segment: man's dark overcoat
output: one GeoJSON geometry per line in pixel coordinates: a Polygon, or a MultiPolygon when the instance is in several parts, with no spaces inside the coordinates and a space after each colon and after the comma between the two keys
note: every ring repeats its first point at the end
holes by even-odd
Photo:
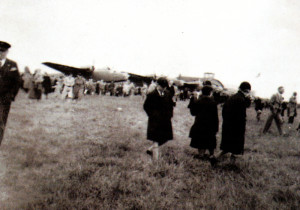
{"type": "Polygon", "coordinates": [[[207,149],[211,150],[216,148],[216,134],[218,131],[219,124],[217,104],[212,97],[202,95],[199,99],[192,98],[188,107],[192,115],[195,116],[195,121],[193,125],[190,130],[189,137],[192,138],[190,145],[191,147],[201,149],[207,149]]]}
{"type": "Polygon", "coordinates": [[[163,94],[164,95],[160,95],[157,89],[156,89],[148,94],[144,103],[144,109],[148,116],[147,139],[153,141],[158,142],[160,146],[165,143],[169,140],[173,140],[173,135],[171,119],[173,115],[174,102],[172,101],[172,97],[169,91],[165,90],[163,94]]]}
{"type": "Polygon", "coordinates": [[[229,98],[225,103],[223,107],[222,114],[223,118],[222,133],[222,139],[220,149],[226,152],[230,152],[234,154],[243,154],[244,150],[245,135],[246,119],[246,109],[250,106],[251,102],[250,99],[246,98],[243,93],[239,91],[239,92],[229,98]]]}
{"type": "Polygon", "coordinates": [[[6,60],[4,64],[0,69],[0,145],[4,134],[4,131],[8,116],[10,108],[11,103],[15,98],[18,92],[20,85],[20,76],[17,65],[14,61],[7,59],[6,60]]]}

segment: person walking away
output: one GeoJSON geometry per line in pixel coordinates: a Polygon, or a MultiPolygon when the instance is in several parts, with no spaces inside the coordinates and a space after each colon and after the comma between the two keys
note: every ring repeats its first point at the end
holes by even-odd
{"type": "Polygon", "coordinates": [[[222,138],[220,147],[221,151],[217,156],[218,160],[222,156],[228,153],[231,153],[231,159],[232,163],[234,163],[237,155],[242,155],[244,152],[245,135],[246,125],[246,109],[250,107],[251,103],[250,96],[251,87],[250,83],[246,82],[242,82],[239,87],[239,91],[235,94],[229,97],[227,101],[224,104],[222,111],[223,122],[222,127],[222,138]]]}
{"type": "Polygon", "coordinates": [[[152,146],[147,149],[147,154],[152,155],[153,160],[159,160],[159,146],[160,146],[173,139],[173,135],[171,118],[173,117],[173,112],[174,104],[172,100],[172,96],[167,89],[168,85],[168,81],[164,78],[159,78],[157,81],[157,85],[153,91],[147,94],[146,99],[144,103],[144,110],[148,116],[147,139],[153,142],[152,146]]]}
{"type": "Polygon", "coordinates": [[[0,146],[3,139],[6,124],[8,117],[9,112],[10,110],[11,102],[14,101],[20,87],[20,80],[21,80],[18,68],[17,63],[7,58],[7,55],[11,46],[8,42],[0,41],[0,146]]]}
{"type": "Polygon", "coordinates": [[[265,124],[263,131],[264,134],[268,132],[272,124],[272,122],[274,119],[279,133],[281,136],[282,134],[282,125],[283,121],[281,116],[281,112],[282,104],[284,99],[282,95],[284,92],[284,87],[280,86],[278,89],[278,93],[273,95],[271,98],[270,103],[270,113],[268,118],[265,124]]]}
{"type": "Polygon", "coordinates": [[[214,150],[216,147],[216,133],[218,132],[219,124],[217,104],[211,96],[212,91],[212,87],[208,86],[204,86],[202,89],[202,94],[197,98],[191,98],[193,101],[191,105],[189,105],[190,111],[192,116],[195,116],[195,121],[190,131],[189,136],[191,140],[190,146],[194,148],[198,149],[200,156],[204,154],[207,149],[210,155],[209,159],[212,166],[217,162],[214,156],[214,150]]]}

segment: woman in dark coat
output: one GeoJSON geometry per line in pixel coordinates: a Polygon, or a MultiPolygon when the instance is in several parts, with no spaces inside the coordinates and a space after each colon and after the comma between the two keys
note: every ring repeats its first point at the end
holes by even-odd
{"type": "Polygon", "coordinates": [[[202,89],[202,95],[198,99],[192,98],[190,103],[188,107],[192,115],[195,116],[195,122],[191,128],[189,136],[191,140],[190,146],[199,150],[200,155],[204,153],[206,149],[210,151],[210,158],[214,158],[214,150],[216,147],[216,134],[218,131],[219,123],[218,116],[218,112],[217,105],[213,98],[210,96],[212,89],[210,86],[204,86],[202,89]]]}
{"type": "Polygon", "coordinates": [[[173,108],[175,104],[172,99],[172,95],[170,93],[166,88],[168,87],[168,81],[164,78],[159,78],[157,81],[157,87],[153,91],[148,94],[146,99],[144,103],[144,109],[148,116],[148,120],[147,137],[148,140],[153,141],[153,145],[147,150],[147,154],[153,155],[153,159],[157,160],[159,156],[158,146],[162,145],[168,141],[173,139],[173,135],[171,119],[173,115],[173,108]]]}
{"type": "Polygon", "coordinates": [[[251,89],[251,85],[247,82],[244,82],[240,85],[238,93],[230,97],[225,103],[223,107],[222,114],[223,118],[222,133],[222,139],[220,149],[223,151],[217,156],[219,157],[227,153],[232,153],[231,158],[233,162],[235,159],[235,155],[243,154],[244,150],[245,135],[246,119],[246,109],[250,106],[251,102],[250,98],[248,96],[251,89]]]}

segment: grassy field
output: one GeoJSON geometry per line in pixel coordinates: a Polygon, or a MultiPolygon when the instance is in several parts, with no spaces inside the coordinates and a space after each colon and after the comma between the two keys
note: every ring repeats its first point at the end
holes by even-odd
{"type": "MultiPolygon", "coordinates": [[[[212,168],[207,160],[197,158],[197,151],[189,147],[188,132],[194,120],[187,108],[187,102],[178,102],[174,112],[173,124],[174,140],[161,147],[161,160],[155,164],[145,152],[151,142],[145,140],[147,118],[142,108],[143,101],[140,97],[120,98],[105,96],[88,96],[78,102],[66,102],[52,98],[38,102],[27,99],[21,91],[11,109],[4,140],[0,148],[0,209],[202,209],[300,209],[300,137],[293,129],[287,137],[278,137],[274,124],[269,134],[261,136],[260,131],[269,111],[263,111],[262,122],[256,122],[254,108],[248,109],[248,115],[245,150],[244,156],[238,158],[235,165],[231,165],[229,159],[225,158],[216,168],[212,168]]],[[[220,143],[220,133],[218,133],[218,147],[220,143]]]]}

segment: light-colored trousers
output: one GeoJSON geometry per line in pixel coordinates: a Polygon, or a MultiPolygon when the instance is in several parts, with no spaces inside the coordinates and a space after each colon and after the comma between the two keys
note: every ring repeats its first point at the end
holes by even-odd
{"type": "Polygon", "coordinates": [[[72,100],[73,96],[73,86],[64,86],[64,88],[62,94],[62,99],[66,99],[66,97],[71,98],[72,100]]]}

